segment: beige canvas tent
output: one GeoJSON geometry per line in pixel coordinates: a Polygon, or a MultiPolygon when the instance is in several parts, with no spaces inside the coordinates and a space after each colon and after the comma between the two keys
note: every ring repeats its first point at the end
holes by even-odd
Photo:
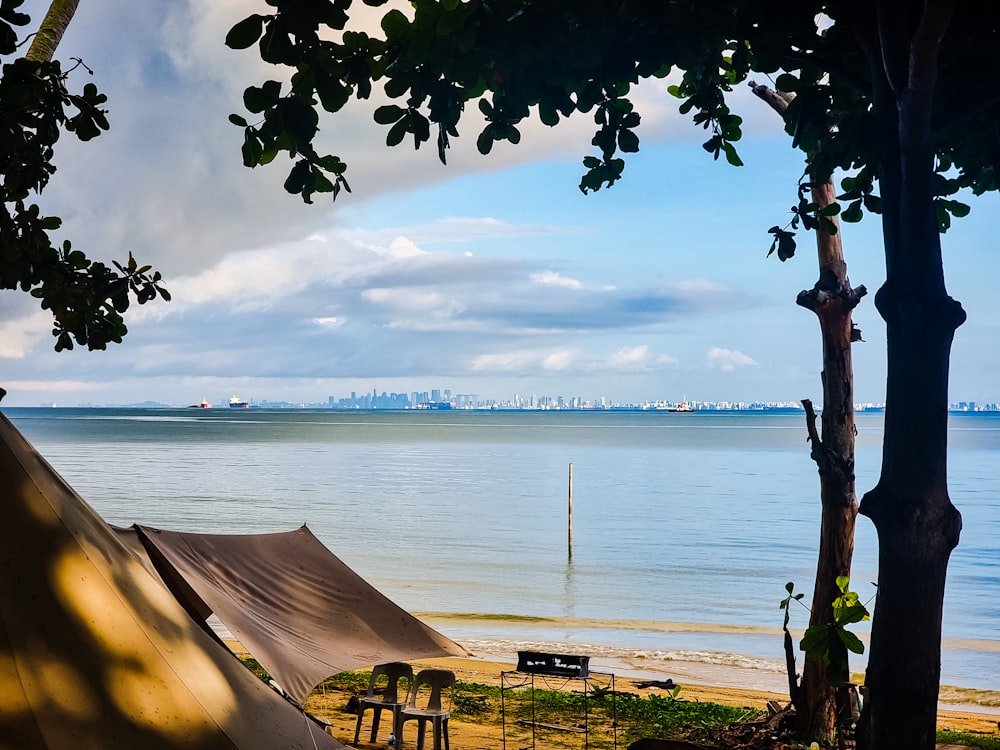
{"type": "Polygon", "coordinates": [[[0,739],[0,748],[21,750],[162,749],[316,750],[343,747],[316,723],[255,677],[185,609],[149,566],[149,561],[124,542],[67,484],[0,413],[0,739]]]}
{"type": "Polygon", "coordinates": [[[136,526],[115,531],[149,554],[153,566],[181,603],[201,621],[213,612],[279,684],[294,702],[301,706],[316,684],[334,673],[395,661],[467,654],[465,650],[390,601],[327,549],[306,526],[289,532],[248,535],[199,534],[175,532],[136,526]]]}

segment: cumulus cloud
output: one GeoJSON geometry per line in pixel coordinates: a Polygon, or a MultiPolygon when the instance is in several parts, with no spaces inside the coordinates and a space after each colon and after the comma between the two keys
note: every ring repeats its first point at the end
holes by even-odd
{"type": "Polygon", "coordinates": [[[607,369],[618,371],[643,371],[660,368],[664,366],[677,364],[677,359],[665,354],[652,355],[647,344],[638,346],[621,348],[614,352],[607,361],[607,369]]]}
{"type": "Polygon", "coordinates": [[[548,270],[534,273],[529,277],[533,283],[543,286],[558,286],[573,289],[580,289],[583,285],[579,280],[566,277],[554,271],[548,270]]]}
{"type": "MultiPolygon", "coordinates": [[[[339,221],[339,206],[455,179],[464,174],[496,171],[542,159],[576,162],[592,150],[593,119],[576,115],[552,129],[533,119],[522,124],[520,145],[498,144],[487,158],[474,147],[481,114],[470,106],[459,138],[454,140],[447,168],[438,163],[432,149],[385,148],[385,130],[370,119],[374,108],[388,100],[377,85],[370,101],[352,103],[339,114],[322,116],[319,147],[341,155],[350,164],[347,176],[354,191],[332,206],[321,197],[310,207],[281,189],[290,163],[282,156],[269,166],[252,170],[241,166],[242,131],[228,122],[228,114],[242,111],[243,89],[288,74],[260,60],[253,50],[235,51],[224,47],[224,35],[233,24],[262,7],[246,0],[174,3],[166,9],[150,0],[122,4],[99,0],[80,8],[69,27],[58,55],[82,57],[95,72],[94,80],[107,95],[111,130],[86,144],[63,138],[57,150],[59,173],[45,195],[45,203],[65,220],[65,233],[83,249],[109,257],[124,257],[129,250],[171,276],[206,267],[230,252],[286,242],[339,221]]],[[[677,101],[664,94],[666,82],[658,80],[637,85],[631,94],[644,115],[639,134],[647,141],[702,138],[701,131],[676,112],[677,101]]],[[[498,218],[469,219],[461,216],[442,219],[458,232],[511,236],[514,228],[498,218]]],[[[376,28],[385,9],[355,4],[351,11],[361,25],[376,28]]],[[[48,4],[30,0],[28,11],[40,18],[48,4]]],[[[77,70],[70,85],[82,85],[84,74],[77,70]]]]}
{"type": "Polygon", "coordinates": [[[745,367],[755,367],[759,364],[753,359],[747,355],[741,352],[720,347],[712,347],[707,354],[707,360],[710,367],[725,372],[732,372],[745,367]]]}
{"type": "Polygon", "coordinates": [[[533,348],[512,349],[508,351],[487,353],[475,356],[470,362],[472,370],[480,372],[526,375],[540,375],[558,373],[569,375],[591,375],[609,373],[625,374],[657,370],[676,363],[674,358],[664,354],[652,354],[648,345],[639,345],[632,347],[622,347],[610,353],[587,351],[579,347],[533,348]]]}
{"type": "Polygon", "coordinates": [[[53,392],[57,393],[76,392],[91,392],[100,390],[103,386],[94,382],[72,381],[53,379],[55,380],[29,381],[5,381],[4,386],[11,391],[32,392],[53,392]]]}
{"type": "MultiPolygon", "coordinates": [[[[28,355],[39,341],[49,338],[52,327],[52,319],[49,313],[44,311],[24,311],[18,315],[0,320],[0,359],[21,359],[28,355]]],[[[5,297],[11,297],[10,293],[5,293],[5,297]]]]}

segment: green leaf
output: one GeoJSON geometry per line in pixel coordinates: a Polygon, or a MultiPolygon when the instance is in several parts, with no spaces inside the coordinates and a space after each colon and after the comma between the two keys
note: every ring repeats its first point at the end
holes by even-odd
{"type": "Polygon", "coordinates": [[[477,139],[477,149],[482,155],[486,155],[490,153],[492,149],[494,141],[492,125],[488,125],[479,135],[477,139]]]}
{"type": "Polygon", "coordinates": [[[245,132],[244,141],[241,151],[244,165],[251,168],[263,163],[262,156],[263,152],[263,148],[261,143],[253,129],[247,128],[245,132]]]}
{"type": "Polygon", "coordinates": [[[404,116],[406,110],[399,106],[390,104],[378,107],[375,111],[373,117],[376,122],[383,125],[389,125],[394,123],[404,116]]]}
{"type": "Polygon", "coordinates": [[[864,646],[862,642],[855,634],[843,629],[838,629],[837,633],[843,643],[848,650],[856,654],[864,654],[864,646]]]}
{"type": "Polygon", "coordinates": [[[389,130],[386,137],[386,145],[392,147],[400,144],[404,138],[408,130],[408,122],[406,118],[401,118],[389,130]]]}
{"type": "Polygon", "coordinates": [[[410,26],[406,17],[399,9],[393,9],[386,14],[382,19],[381,26],[387,37],[404,37],[408,35],[410,26]]]}
{"type": "Polygon", "coordinates": [[[284,183],[284,187],[286,191],[292,194],[301,194],[311,180],[310,165],[308,161],[301,159],[294,165],[284,183]]]}
{"type": "Polygon", "coordinates": [[[274,81],[267,81],[260,87],[249,87],[244,91],[243,98],[244,105],[249,112],[256,113],[260,113],[273,106],[277,101],[280,94],[280,84],[274,81]]]}
{"type": "Polygon", "coordinates": [[[794,256],[796,249],[796,245],[793,232],[784,232],[778,236],[778,257],[780,261],[784,262],[790,259],[794,256]]]}
{"type": "Polygon", "coordinates": [[[824,232],[832,236],[837,234],[838,229],[836,224],[826,217],[821,215],[819,219],[819,228],[824,232]]]}
{"type": "Polygon", "coordinates": [[[314,78],[315,90],[323,109],[329,112],[338,112],[346,105],[350,98],[352,89],[340,79],[316,68],[314,78]]]}
{"type": "Polygon", "coordinates": [[[831,635],[830,630],[831,626],[824,624],[820,624],[811,626],[806,630],[800,642],[800,647],[802,651],[806,653],[807,658],[821,660],[825,662],[828,659],[830,639],[831,635]]]}
{"type": "Polygon", "coordinates": [[[539,118],[543,124],[551,127],[557,125],[560,119],[558,110],[551,102],[543,101],[538,104],[539,118]]]}
{"type": "Polygon", "coordinates": [[[618,134],[618,147],[622,152],[629,153],[634,153],[639,151],[639,138],[632,130],[622,129],[618,134]]]}
{"type": "Polygon", "coordinates": [[[263,32],[263,23],[266,17],[255,13],[239,22],[230,29],[225,38],[225,44],[232,49],[247,49],[259,40],[263,32]]]}
{"type": "Polygon", "coordinates": [[[294,65],[296,61],[296,53],[292,39],[288,31],[282,23],[276,18],[266,28],[260,42],[260,51],[261,59],[272,64],[285,64],[294,65]]]}
{"type": "Polygon", "coordinates": [[[722,148],[725,154],[727,162],[731,165],[737,167],[745,166],[744,164],[739,156],[735,147],[730,142],[722,142],[722,148]]]}
{"type": "Polygon", "coordinates": [[[952,215],[958,218],[966,217],[970,212],[972,208],[968,205],[954,200],[949,202],[949,209],[952,215]]]}
{"type": "Polygon", "coordinates": [[[800,86],[799,80],[794,76],[787,73],[783,73],[776,78],[775,83],[776,89],[783,92],[793,93],[799,90],[800,86]]]}
{"type": "Polygon", "coordinates": [[[863,200],[865,208],[869,211],[876,214],[882,214],[882,203],[881,198],[875,195],[868,194],[864,196],[863,200]]]}
{"type": "Polygon", "coordinates": [[[851,223],[856,223],[861,221],[863,217],[863,212],[861,206],[863,202],[859,199],[850,203],[848,207],[841,213],[841,219],[846,222],[851,223]]]}
{"type": "Polygon", "coordinates": [[[232,124],[242,127],[247,127],[248,123],[245,118],[237,114],[230,114],[228,119],[232,124]]]}

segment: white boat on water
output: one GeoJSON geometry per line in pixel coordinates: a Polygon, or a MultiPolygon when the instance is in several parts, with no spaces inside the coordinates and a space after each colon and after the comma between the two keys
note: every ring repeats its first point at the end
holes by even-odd
{"type": "Polygon", "coordinates": [[[666,411],[675,412],[693,412],[694,410],[693,406],[686,400],[685,400],[675,405],[668,407],[666,411]]]}
{"type": "Polygon", "coordinates": [[[250,403],[241,399],[238,396],[234,395],[229,399],[229,408],[249,408],[250,403]]]}

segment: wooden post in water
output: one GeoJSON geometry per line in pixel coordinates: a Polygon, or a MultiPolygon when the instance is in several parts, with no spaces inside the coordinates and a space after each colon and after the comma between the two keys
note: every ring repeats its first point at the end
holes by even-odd
{"type": "Polygon", "coordinates": [[[568,473],[568,558],[571,562],[573,551],[573,464],[570,462],[568,473]]]}

